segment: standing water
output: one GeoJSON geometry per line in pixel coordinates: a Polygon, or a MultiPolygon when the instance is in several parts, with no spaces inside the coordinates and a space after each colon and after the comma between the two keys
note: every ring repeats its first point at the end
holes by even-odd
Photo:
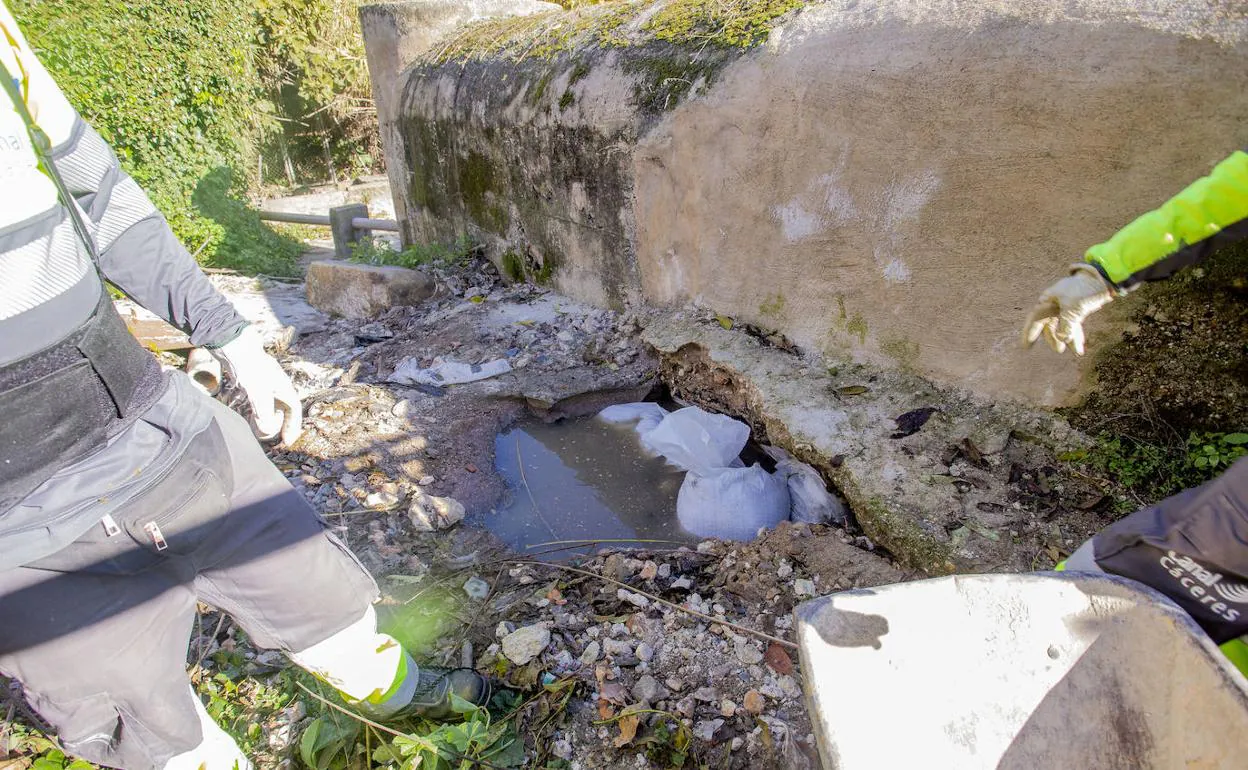
{"type": "Polygon", "coordinates": [[[694,543],[700,539],[682,530],[676,519],[676,499],[685,473],[656,457],[649,456],[642,450],[634,428],[585,417],[548,424],[527,421],[499,435],[495,442],[496,468],[509,484],[509,499],[485,517],[485,526],[518,551],[524,552],[528,546],[555,541],[582,540],[653,539],[694,543]]]}

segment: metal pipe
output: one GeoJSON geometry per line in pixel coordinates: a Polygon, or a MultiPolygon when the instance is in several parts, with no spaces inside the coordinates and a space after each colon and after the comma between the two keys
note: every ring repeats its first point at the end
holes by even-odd
{"type": "Polygon", "coordinates": [[[397,221],[392,220],[356,217],[351,219],[353,228],[358,230],[369,231],[382,231],[399,232],[399,227],[397,221]]]}
{"type": "Polygon", "coordinates": [[[271,221],[298,224],[330,226],[330,218],[326,215],[303,214],[262,210],[258,212],[259,218],[266,221],[271,221]]]}

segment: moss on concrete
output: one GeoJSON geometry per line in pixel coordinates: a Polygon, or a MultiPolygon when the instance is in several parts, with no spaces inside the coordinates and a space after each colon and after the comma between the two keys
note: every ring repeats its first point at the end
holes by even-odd
{"type": "Polygon", "coordinates": [[[668,0],[642,22],[638,23],[655,5],[644,0],[610,0],[569,10],[516,17],[487,20],[468,26],[443,47],[432,52],[426,61],[433,63],[497,57],[518,60],[533,58],[551,59],[572,50],[588,47],[612,48],[646,44],[657,41],[701,50],[708,46],[725,49],[746,49],[762,43],[782,16],[807,4],[808,0],[668,0]]]}
{"type": "Polygon", "coordinates": [[[920,353],[919,345],[904,337],[890,337],[880,342],[880,350],[894,360],[903,371],[914,372],[920,353]]]}
{"type": "Polygon", "coordinates": [[[845,473],[837,475],[836,482],[843,493],[864,533],[875,542],[885,548],[906,567],[919,570],[931,576],[951,574],[957,570],[950,544],[939,542],[918,525],[915,518],[903,514],[881,498],[864,496],[857,492],[851,474],[845,473]]]}
{"type": "Polygon", "coordinates": [[[864,316],[860,313],[855,313],[852,318],[845,323],[845,330],[858,338],[859,344],[865,344],[868,331],[868,326],[864,316]]]}
{"type": "Polygon", "coordinates": [[[748,48],[764,42],[775,23],[781,16],[806,4],[805,0],[676,0],[664,4],[641,28],[656,39],[679,44],[705,44],[733,48],[748,48]]]}
{"type": "Polygon", "coordinates": [[[781,294],[777,293],[759,304],[759,314],[767,317],[776,318],[782,315],[785,307],[785,297],[781,294]]]}
{"type": "Polygon", "coordinates": [[[520,282],[524,281],[526,276],[523,259],[515,250],[507,250],[501,255],[500,259],[503,275],[508,279],[514,282],[520,282]]]}
{"type": "Polygon", "coordinates": [[[509,223],[507,211],[495,200],[497,189],[494,170],[489,160],[484,154],[477,152],[470,152],[457,162],[459,191],[469,212],[477,224],[501,235],[506,233],[509,223]]]}

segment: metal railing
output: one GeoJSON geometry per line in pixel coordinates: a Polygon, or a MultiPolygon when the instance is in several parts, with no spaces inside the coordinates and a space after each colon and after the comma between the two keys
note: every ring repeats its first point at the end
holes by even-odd
{"type": "Polygon", "coordinates": [[[367,206],[363,204],[350,204],[331,208],[328,215],[304,214],[260,210],[259,215],[260,219],[267,221],[330,227],[334,243],[336,258],[348,258],[351,254],[351,246],[375,231],[400,232],[397,220],[375,219],[369,217],[367,206]]]}

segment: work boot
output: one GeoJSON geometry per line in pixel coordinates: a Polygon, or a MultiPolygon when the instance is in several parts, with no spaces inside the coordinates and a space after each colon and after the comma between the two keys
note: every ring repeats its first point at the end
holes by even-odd
{"type": "Polygon", "coordinates": [[[499,687],[492,680],[469,668],[444,669],[420,666],[417,681],[411,700],[397,711],[385,717],[385,721],[395,721],[417,717],[439,720],[446,719],[455,713],[452,707],[451,693],[478,707],[486,707],[499,687]]]}

